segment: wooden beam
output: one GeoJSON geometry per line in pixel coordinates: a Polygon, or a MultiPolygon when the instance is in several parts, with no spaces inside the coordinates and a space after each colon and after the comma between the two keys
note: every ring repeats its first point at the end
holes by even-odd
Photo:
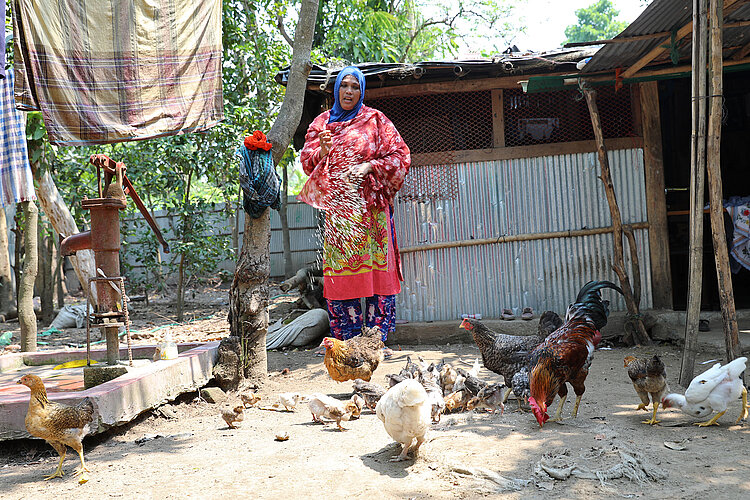
{"type": "Polygon", "coordinates": [[[673,301],[666,203],[660,114],[658,88],[658,81],[639,83],[642,115],[645,171],[646,201],[649,224],[649,249],[650,253],[653,306],[659,309],[673,309],[673,301]]]}
{"type": "MultiPolygon", "coordinates": [[[[634,64],[625,70],[622,74],[622,78],[630,78],[642,68],[668,50],[668,47],[664,47],[662,42],[659,45],[651,50],[634,64]]],[[[724,15],[728,14],[743,5],[748,0],[724,0],[723,9],[724,7],[724,15]]],[[[675,42],[680,40],[692,32],[693,22],[692,20],[678,30],[675,37],[675,42]]],[[[739,21],[735,27],[745,26],[744,21],[739,21]]],[[[671,38],[671,32],[663,40],[664,43],[671,38]]]]}
{"type": "MultiPolygon", "coordinates": [[[[546,239],[579,237],[610,233],[615,230],[611,225],[607,227],[550,232],[534,233],[529,233],[514,235],[502,235],[492,238],[486,238],[467,240],[463,240],[425,244],[402,248],[398,251],[401,254],[413,253],[420,251],[434,250],[452,248],[460,248],[474,246],[536,240],[546,239]]],[[[649,225],[646,221],[626,225],[629,230],[648,229],[649,225]]]]}
{"type": "Polygon", "coordinates": [[[699,26],[693,31],[692,50],[692,125],[691,146],[690,221],[688,259],[689,263],[688,276],[688,293],[686,314],[685,342],[679,380],[682,387],[687,387],[693,379],[695,359],[698,349],[698,327],[702,294],[703,266],[703,216],[706,149],[706,74],[705,70],[707,62],[706,40],[707,22],[707,0],[693,0],[693,18],[699,26]]]}
{"type": "Polygon", "coordinates": [[[586,87],[582,88],[588,107],[596,142],[601,174],[599,178],[603,182],[612,220],[614,251],[612,267],[618,276],[630,318],[630,323],[633,328],[632,334],[636,344],[650,344],[651,340],[640,317],[638,303],[633,295],[633,288],[640,289],[640,283],[635,287],[631,287],[630,279],[625,267],[624,261],[623,228],[620,211],[617,201],[611,176],[608,158],[600,118],[596,101],[596,92],[586,87]]]}
{"type": "MultiPolygon", "coordinates": [[[[665,52],[668,48],[663,47],[663,42],[669,41],[669,37],[663,39],[661,43],[654,48],[628,68],[621,74],[622,78],[630,78],[642,68],[665,52]]],[[[692,32],[692,21],[687,24],[678,30],[675,37],[675,41],[679,41],[688,34],[692,32]]]]}
{"type": "MultiPolygon", "coordinates": [[[[520,88],[519,81],[528,79],[528,76],[518,75],[500,77],[476,79],[466,79],[449,81],[399,85],[384,87],[367,87],[365,94],[365,99],[372,99],[386,97],[394,97],[414,95],[477,91],[497,89],[520,88]]],[[[562,72],[544,73],[544,76],[560,76],[569,74],[569,72],[562,72]]]]}
{"type": "MultiPolygon", "coordinates": [[[[667,39],[671,37],[671,32],[665,31],[666,32],[661,32],[623,37],[619,37],[611,39],[591,41],[587,42],[574,42],[568,43],[563,46],[565,48],[615,44],[646,40],[657,38],[662,38],[667,39]]],[[[724,24],[724,29],[736,28],[741,27],[750,26],[750,21],[742,20],[724,24]]]]}
{"type": "Polygon", "coordinates": [[[708,119],[707,162],[709,201],[713,244],[719,296],[720,300],[725,338],[726,361],[730,362],[742,355],[739,339],[736,309],[733,292],[733,287],[723,215],[723,190],[721,172],[721,133],[723,109],[723,89],[722,48],[723,44],[722,25],[723,18],[721,0],[710,0],[710,9],[714,15],[710,16],[709,38],[710,56],[709,72],[710,76],[707,94],[710,98],[710,110],[708,119]]]}
{"type": "MultiPolygon", "coordinates": [[[[505,160],[560,155],[596,152],[597,146],[595,140],[556,143],[498,148],[492,148],[476,150],[462,150],[449,152],[452,159],[451,163],[464,163],[505,160]]],[[[643,148],[643,139],[639,137],[625,137],[604,140],[609,150],[643,148]]],[[[434,164],[435,159],[440,153],[419,153],[411,155],[413,165],[425,165],[434,164]]]]}
{"type": "Polygon", "coordinates": [[[491,92],[493,124],[493,144],[494,148],[501,148],[505,147],[505,128],[504,117],[503,94],[503,89],[493,89],[491,92]]]}

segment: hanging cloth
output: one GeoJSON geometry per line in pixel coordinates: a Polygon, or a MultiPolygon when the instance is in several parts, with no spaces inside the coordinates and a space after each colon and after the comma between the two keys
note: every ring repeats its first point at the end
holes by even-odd
{"type": "Polygon", "coordinates": [[[205,130],[223,120],[222,70],[222,0],[102,0],[85,2],[62,0],[13,0],[14,52],[17,82],[15,94],[20,110],[41,110],[51,144],[77,146],[138,140],[205,130]]]}
{"type": "Polygon", "coordinates": [[[4,79],[0,79],[0,206],[5,206],[36,199],[28,155],[24,120],[22,114],[16,109],[13,95],[14,75],[13,69],[9,69],[4,79]]]}
{"type": "Polygon", "coordinates": [[[267,142],[264,134],[257,130],[253,135],[246,138],[244,144],[238,151],[240,161],[239,172],[240,185],[243,191],[243,207],[246,213],[257,220],[268,206],[278,211],[281,205],[280,194],[281,180],[274,167],[271,150],[271,143],[267,142]]]}

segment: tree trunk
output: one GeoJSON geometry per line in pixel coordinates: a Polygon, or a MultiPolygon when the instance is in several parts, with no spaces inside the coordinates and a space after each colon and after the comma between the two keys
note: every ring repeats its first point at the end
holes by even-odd
{"type": "Polygon", "coordinates": [[[285,278],[290,278],[295,272],[292,257],[289,226],[288,219],[288,173],[289,161],[282,167],[282,182],[281,205],[281,209],[279,213],[282,232],[282,236],[284,263],[284,274],[285,278]]]}
{"type": "Polygon", "coordinates": [[[5,209],[0,206],[0,316],[7,318],[10,312],[15,311],[15,305],[12,276],[9,252],[9,245],[8,232],[5,209]]]}
{"type": "Polygon", "coordinates": [[[177,322],[182,322],[184,314],[184,292],[185,276],[186,254],[185,245],[191,232],[192,224],[192,219],[194,215],[189,209],[190,205],[189,200],[193,170],[192,167],[188,174],[188,178],[183,211],[182,215],[183,221],[182,227],[183,233],[182,237],[183,249],[180,254],[180,259],[178,271],[177,298],[177,322]]]}
{"type": "Polygon", "coordinates": [[[37,249],[37,230],[38,210],[34,201],[26,201],[18,204],[18,209],[23,211],[25,219],[24,241],[25,255],[19,291],[18,310],[21,335],[21,351],[26,352],[37,351],[37,323],[33,305],[34,285],[37,273],[38,258],[37,249]]]}
{"type": "Polygon", "coordinates": [[[37,244],[38,252],[38,271],[36,281],[36,290],[39,295],[41,303],[41,314],[40,318],[43,325],[47,325],[52,322],[54,313],[54,281],[52,273],[52,239],[44,230],[44,225],[40,216],[38,227],[38,240],[37,244]]]}
{"type": "MultiPolygon", "coordinates": [[[[259,385],[267,379],[266,337],[268,321],[268,279],[270,272],[270,218],[267,210],[258,220],[245,216],[243,244],[230,292],[230,306],[229,317],[231,336],[223,342],[220,348],[220,359],[214,374],[223,389],[238,388],[242,375],[259,385]]],[[[318,7],[318,0],[302,0],[299,17],[295,33],[290,75],[284,99],[277,118],[267,136],[273,145],[272,152],[274,165],[278,165],[286,150],[299,123],[301,117],[307,80],[311,68],[310,55],[318,7]]]]}
{"type": "MultiPolygon", "coordinates": [[[[56,233],[65,237],[78,233],[79,230],[68,208],[60,195],[52,178],[47,170],[39,177],[36,187],[36,192],[40,206],[48,218],[56,233]]],[[[95,264],[93,252],[89,250],[82,250],[69,257],[82,288],[85,291],[88,278],[95,276],[95,264]]],[[[90,301],[95,307],[97,299],[94,282],[91,286],[92,291],[90,301]]]]}

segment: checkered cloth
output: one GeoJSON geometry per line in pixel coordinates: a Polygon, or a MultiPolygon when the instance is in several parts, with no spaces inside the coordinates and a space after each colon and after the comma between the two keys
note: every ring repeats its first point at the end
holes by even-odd
{"type": "Polygon", "coordinates": [[[240,172],[239,178],[243,193],[243,207],[247,214],[254,218],[259,218],[268,206],[276,210],[280,210],[280,190],[281,180],[274,167],[271,151],[257,150],[251,150],[243,145],[238,151],[240,162],[239,168],[240,172]]]}
{"type": "MultiPolygon", "coordinates": [[[[0,32],[0,79],[5,78],[5,68],[6,60],[5,51],[6,48],[5,31],[4,27],[0,32]]],[[[6,0],[0,0],[0,4],[2,7],[2,12],[5,16],[6,8],[6,0]]]]}
{"type": "Polygon", "coordinates": [[[13,95],[14,74],[12,69],[8,69],[5,79],[0,79],[0,206],[4,206],[36,199],[28,156],[26,140],[25,125],[22,114],[16,110],[13,95]]]}
{"type": "Polygon", "coordinates": [[[15,47],[14,52],[17,82],[15,96],[20,110],[42,110],[50,141],[55,144],[76,146],[137,140],[209,129],[223,119],[222,68],[222,0],[99,0],[86,2],[62,0],[13,0],[15,47]]]}

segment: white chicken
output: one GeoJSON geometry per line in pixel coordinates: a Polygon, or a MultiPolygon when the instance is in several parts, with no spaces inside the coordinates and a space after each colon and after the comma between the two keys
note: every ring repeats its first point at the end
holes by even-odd
{"type": "Polygon", "coordinates": [[[293,393],[282,393],[278,395],[279,405],[284,407],[285,410],[290,411],[294,411],[297,405],[302,398],[301,394],[297,393],[293,393]]]}
{"type": "Polygon", "coordinates": [[[425,441],[425,437],[431,423],[431,413],[432,407],[425,389],[416,379],[407,379],[392,387],[381,397],[376,406],[376,414],[383,423],[386,431],[392,438],[403,446],[401,453],[390,461],[402,461],[407,459],[408,452],[413,448],[415,459],[421,444],[425,441]]]}
{"type": "Polygon", "coordinates": [[[748,417],[747,390],[739,377],[746,367],[747,357],[740,357],[723,366],[719,363],[693,379],[685,392],[685,396],[678,394],[668,394],[661,400],[664,408],[675,407],[680,409],[685,413],[697,417],[705,417],[714,412],[718,412],[714,417],[705,422],[701,422],[694,424],[701,427],[718,425],[717,420],[726,412],[728,404],[742,394],[742,411],[736,423],[748,417]]]}
{"type": "Polygon", "coordinates": [[[358,414],[359,409],[355,401],[341,401],[320,393],[311,395],[308,405],[311,412],[313,421],[316,422],[326,423],[321,419],[324,418],[335,421],[340,431],[346,431],[347,429],[342,427],[341,420],[349,421],[354,413],[358,414]]]}

